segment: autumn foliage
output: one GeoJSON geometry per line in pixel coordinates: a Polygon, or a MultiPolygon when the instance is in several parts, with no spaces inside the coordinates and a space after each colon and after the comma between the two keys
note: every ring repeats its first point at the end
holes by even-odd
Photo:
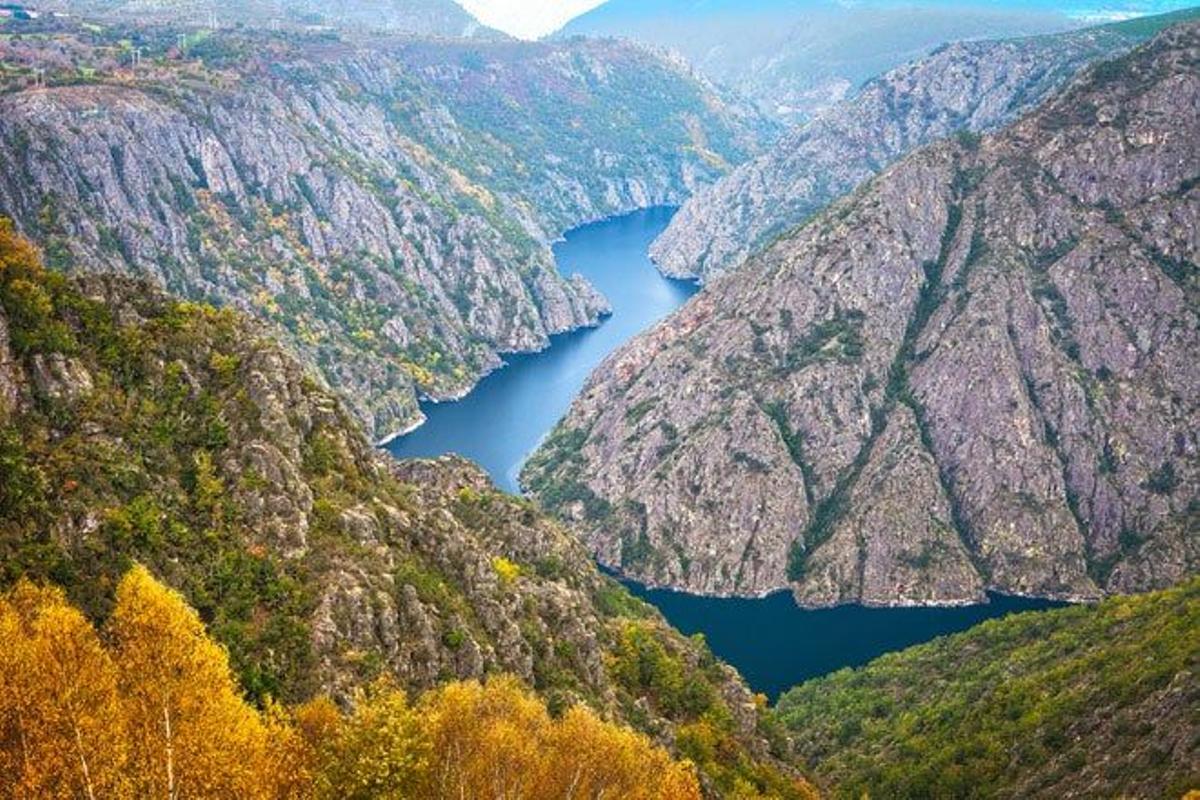
{"type": "Polygon", "coordinates": [[[526,798],[530,800],[560,800],[564,798],[623,798],[627,800],[683,800],[700,797],[692,768],[671,761],[665,751],[651,746],[644,736],[604,722],[582,707],[571,709],[560,719],[552,719],[541,701],[514,679],[501,677],[487,682],[456,682],[427,694],[410,708],[402,692],[381,684],[361,698],[355,714],[326,739],[319,757],[321,781],[319,796],[344,798],[526,798]]]}
{"type": "Polygon", "coordinates": [[[245,703],[224,650],[209,638],[198,616],[179,595],[156,581],[146,569],[137,566],[121,580],[112,617],[100,632],[56,590],[22,582],[0,599],[0,798],[160,798],[178,800],[197,798],[381,798],[433,800],[443,798],[688,800],[701,797],[692,766],[675,761],[640,734],[606,722],[585,708],[574,708],[555,720],[540,700],[513,678],[451,683],[410,703],[404,691],[384,682],[362,692],[349,715],[324,698],[290,709],[269,704],[262,710],[245,703]]]}

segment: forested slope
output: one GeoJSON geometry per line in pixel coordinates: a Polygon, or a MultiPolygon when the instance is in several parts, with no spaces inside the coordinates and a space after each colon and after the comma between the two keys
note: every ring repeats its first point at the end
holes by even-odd
{"type": "Polygon", "coordinates": [[[768,797],[802,797],[805,790],[780,767],[781,743],[769,717],[732,669],[715,660],[703,643],[684,638],[597,569],[576,539],[525,501],[499,493],[478,468],[456,459],[400,464],[375,450],[345,409],[256,324],[236,313],[172,299],[145,284],[107,275],[71,279],[41,267],[36,252],[0,221],[0,585],[26,578],[54,582],[94,622],[110,619],[120,578],[137,562],[183,594],[228,653],[234,671],[250,699],[300,703],[321,692],[343,701],[381,677],[415,693],[453,681],[507,672],[534,689],[555,710],[581,703],[642,730],[696,762],[714,797],[748,786],[768,797]]]}
{"type": "Polygon", "coordinates": [[[799,757],[841,797],[1002,797],[1019,798],[1118,797],[1177,798],[1200,785],[1200,581],[1194,579],[1177,588],[1142,596],[1113,598],[1102,604],[1021,615],[987,622],[971,631],[883,657],[867,666],[806,683],[781,697],[779,710],[796,743],[799,757]]]}

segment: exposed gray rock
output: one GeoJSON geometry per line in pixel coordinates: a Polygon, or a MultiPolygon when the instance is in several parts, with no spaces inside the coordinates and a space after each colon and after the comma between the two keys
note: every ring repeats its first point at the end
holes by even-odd
{"type": "Polygon", "coordinates": [[[22,387],[20,381],[19,365],[15,360],[11,351],[8,321],[3,309],[0,309],[0,413],[8,414],[16,411],[21,400],[22,387]]]}
{"type": "Polygon", "coordinates": [[[693,299],[685,308],[602,363],[551,440],[531,461],[523,480],[545,503],[574,518],[604,562],[646,582],[720,594],[758,594],[791,585],[803,602],[959,603],[978,598],[982,590],[1073,599],[1166,586],[1200,568],[1200,392],[1197,228],[1200,224],[1200,25],[1175,27],[1130,55],[1095,67],[1068,91],[997,136],[945,142],[910,156],[693,299]]]}
{"type": "Polygon", "coordinates": [[[951,506],[932,456],[921,445],[920,434],[911,408],[899,405],[873,446],[862,473],[852,490],[846,515],[837,522],[827,543],[806,560],[804,580],[797,591],[797,601],[804,605],[823,606],[853,601],[866,605],[920,605],[928,603],[965,603],[985,601],[984,584],[972,563],[972,557],[956,531],[951,506]]]}
{"type": "Polygon", "coordinates": [[[77,361],[58,353],[46,356],[34,355],[31,365],[31,376],[34,387],[40,397],[47,400],[72,402],[87,396],[92,390],[92,379],[86,369],[77,361]]]}
{"type": "Polygon", "coordinates": [[[65,270],[115,271],[151,279],[180,296],[226,304],[264,320],[345,399],[378,439],[419,423],[418,393],[437,399],[458,397],[501,363],[501,353],[541,350],[554,334],[597,323],[608,303],[580,278],[565,280],[556,272],[548,243],[572,225],[651,204],[676,203],[754,146],[758,121],[682,68],[626,43],[435,43],[396,39],[349,41],[222,32],[210,39],[216,65],[180,56],[171,43],[131,82],[88,31],[72,28],[57,36],[0,41],[0,57],[31,68],[48,67],[63,85],[0,95],[0,210],[45,248],[52,267],[65,270]],[[607,134],[618,125],[641,131],[635,140],[615,143],[607,134]],[[528,91],[555,107],[553,114],[522,99],[528,91]],[[99,71],[87,85],[74,85],[81,68],[99,71]],[[641,94],[647,85],[656,87],[656,103],[641,94]],[[551,162],[543,154],[558,149],[564,158],[551,162]]]}
{"type": "Polygon", "coordinates": [[[771,240],[803,221],[904,155],[962,129],[977,133],[995,130],[1036,106],[1088,63],[1121,54],[1143,39],[1142,30],[1110,26],[1088,30],[1016,40],[963,42],[942,47],[929,56],[896,69],[866,84],[862,90],[791,132],[765,152],[711,186],[703,188],[681,208],[666,231],[653,243],[650,254],[666,275],[710,280],[739,266],[771,240]]]}

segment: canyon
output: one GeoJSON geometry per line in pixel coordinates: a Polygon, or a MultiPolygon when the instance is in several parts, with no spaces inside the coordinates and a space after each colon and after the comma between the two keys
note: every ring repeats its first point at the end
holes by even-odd
{"type": "Polygon", "coordinates": [[[915,153],[712,285],[680,311],[606,360],[522,476],[539,501],[578,524],[602,562],[648,584],[718,595],[758,595],[789,587],[803,605],[971,603],[990,591],[1078,600],[1166,586],[1196,567],[1197,374],[1194,361],[1198,152],[1194,142],[1197,26],[1183,24],[1126,56],[1095,67],[1063,93],[994,137],[965,134],[915,153]]]}
{"type": "Polygon", "coordinates": [[[348,38],[227,30],[186,42],[158,29],[137,30],[141,67],[129,70],[132,49],[117,57],[126,30],[53,22],[53,35],[0,40],[0,56],[12,65],[0,106],[0,207],[46,248],[51,266],[117,272],[153,280],[179,296],[230,305],[264,320],[343,397],[377,440],[420,423],[418,397],[457,398],[501,363],[500,353],[543,350],[551,335],[596,323],[608,305],[589,285],[558,275],[547,244],[565,230],[585,221],[649,205],[675,203],[743,158],[773,127],[684,68],[624,42],[581,42],[559,45],[348,38]],[[29,68],[47,69],[49,88],[33,86],[29,68]]]}

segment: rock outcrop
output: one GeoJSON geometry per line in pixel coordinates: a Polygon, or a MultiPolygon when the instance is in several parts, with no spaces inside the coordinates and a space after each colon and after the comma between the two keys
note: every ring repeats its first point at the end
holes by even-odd
{"type": "Polygon", "coordinates": [[[972,41],[947,45],[926,57],[870,81],[854,95],[786,135],[769,150],[688,199],[650,250],[653,259],[667,275],[708,280],[737,268],[756,252],[906,154],[958,131],[981,133],[996,130],[1032,109],[1091,62],[1121,54],[1168,25],[1197,12],[1184,12],[1061,34],[995,41],[972,41]]]}
{"type": "Polygon", "coordinates": [[[249,695],[295,703],[320,691],[348,701],[359,688],[385,675],[414,692],[454,679],[508,673],[518,676],[558,709],[580,702],[646,731],[670,747],[684,726],[721,739],[723,752],[698,763],[716,798],[745,773],[782,799],[806,796],[769,750],[762,711],[739,676],[599,572],[580,541],[530,503],[499,492],[479,469],[459,459],[398,463],[373,447],[338,399],[266,336],[262,327],[231,311],[172,299],[144,283],[98,274],[69,280],[39,267],[33,250],[13,238],[8,221],[0,222],[0,587],[24,577],[54,581],[97,622],[110,612],[117,580],[136,561],[185,594],[223,646],[249,695]]]}
{"type": "MultiPolygon", "coordinates": [[[[596,323],[607,303],[581,280],[559,277],[547,243],[573,224],[653,204],[676,203],[753,146],[757,122],[684,70],[630,45],[611,42],[555,45],[414,40],[220,32],[182,49],[171,29],[135,29],[143,58],[137,72],[127,70],[129,56],[112,57],[123,29],[91,30],[52,20],[42,35],[0,41],[4,60],[48,71],[49,89],[29,87],[0,96],[0,210],[41,243],[55,269],[117,271],[154,280],[178,296],[230,305],[262,319],[343,396],[377,439],[419,423],[418,393],[442,400],[459,396],[501,363],[501,353],[542,349],[556,333],[596,323]]],[[[9,89],[28,82],[8,72],[9,89]]]]}
{"type": "Polygon", "coordinates": [[[523,481],[545,504],[577,522],[603,561],[643,581],[712,594],[758,594],[790,586],[804,604],[966,603],[984,599],[983,591],[1078,599],[1166,586],[1200,569],[1200,368],[1197,364],[1200,239],[1200,25],[1171,28],[1128,56],[1098,65],[1060,96],[994,137],[960,136],[912,155],[709,288],[672,317],[610,357],[595,373],[565,420],[527,468],[523,481]]]}

